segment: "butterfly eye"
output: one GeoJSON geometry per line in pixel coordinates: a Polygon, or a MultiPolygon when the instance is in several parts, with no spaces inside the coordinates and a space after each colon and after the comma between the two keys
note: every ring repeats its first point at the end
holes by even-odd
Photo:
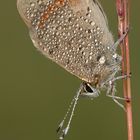
{"type": "Polygon", "coordinates": [[[84,87],[85,85],[85,91],[89,93],[92,93],[93,91],[90,86],[86,83],[85,83],[84,87]]]}

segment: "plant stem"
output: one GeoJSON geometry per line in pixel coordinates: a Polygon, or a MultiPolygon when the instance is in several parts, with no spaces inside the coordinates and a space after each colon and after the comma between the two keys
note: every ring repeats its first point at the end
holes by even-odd
{"type": "MultiPolygon", "coordinates": [[[[116,0],[116,5],[118,17],[118,32],[120,37],[124,32],[125,32],[128,27],[129,29],[129,15],[130,5],[130,1],[128,0],[116,0]]],[[[123,89],[124,97],[129,100],[126,101],[126,110],[127,126],[128,140],[133,140],[133,130],[132,113],[132,108],[131,91],[131,87],[130,78],[128,78],[123,80],[123,89]]],[[[124,74],[130,75],[130,65],[129,48],[129,40],[128,35],[127,35],[123,42],[120,44],[122,57],[122,75],[126,75],[124,74]]]]}

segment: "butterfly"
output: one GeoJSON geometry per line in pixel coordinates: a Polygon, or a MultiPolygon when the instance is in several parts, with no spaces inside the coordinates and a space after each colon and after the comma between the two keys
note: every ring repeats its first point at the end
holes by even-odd
{"type": "Polygon", "coordinates": [[[117,52],[117,47],[124,38],[126,36],[127,32],[122,36],[115,42],[114,41],[112,34],[109,29],[107,20],[106,15],[100,3],[96,0],[17,0],[17,7],[20,15],[23,20],[26,24],[29,30],[30,37],[35,47],[45,56],[62,67],[63,68],[83,81],[77,93],[72,101],[68,110],[63,120],[60,124],[57,131],[58,132],[62,131],[60,138],[62,140],[67,133],[71,122],[75,107],[80,96],[92,98],[98,97],[100,93],[103,89],[107,90],[106,95],[110,97],[120,106],[123,108],[125,107],[119,103],[117,99],[125,99],[120,97],[115,96],[115,81],[119,79],[126,78],[126,75],[122,76],[115,76],[121,69],[120,65],[122,60],[121,56],[117,52]],[[62,130],[63,125],[66,118],[71,108],[72,108],[71,115],[66,128],[62,130]]]}

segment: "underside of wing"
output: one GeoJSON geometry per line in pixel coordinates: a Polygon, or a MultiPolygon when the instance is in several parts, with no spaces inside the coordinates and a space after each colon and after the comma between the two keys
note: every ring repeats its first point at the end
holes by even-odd
{"type": "Polygon", "coordinates": [[[94,79],[94,75],[101,72],[104,68],[102,64],[103,64],[104,60],[99,63],[105,50],[113,44],[113,40],[112,35],[109,31],[105,14],[101,6],[98,1],[92,0],[50,0],[52,1],[46,0],[18,0],[17,4],[19,12],[24,21],[27,25],[29,29],[30,35],[31,38],[35,47],[40,51],[47,57],[55,62],[64,68],[71,73],[75,75],[81,79],[91,83],[94,79]]]}

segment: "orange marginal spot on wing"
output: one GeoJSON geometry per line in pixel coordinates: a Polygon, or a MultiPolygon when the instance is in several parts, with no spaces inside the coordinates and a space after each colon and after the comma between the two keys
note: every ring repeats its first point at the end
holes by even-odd
{"type": "Polygon", "coordinates": [[[42,14],[41,19],[39,24],[39,28],[41,28],[45,27],[45,21],[49,18],[50,14],[56,11],[57,9],[58,8],[64,6],[64,2],[66,1],[63,0],[55,0],[54,3],[50,4],[46,10],[45,12],[44,10],[43,16],[42,14]]]}

